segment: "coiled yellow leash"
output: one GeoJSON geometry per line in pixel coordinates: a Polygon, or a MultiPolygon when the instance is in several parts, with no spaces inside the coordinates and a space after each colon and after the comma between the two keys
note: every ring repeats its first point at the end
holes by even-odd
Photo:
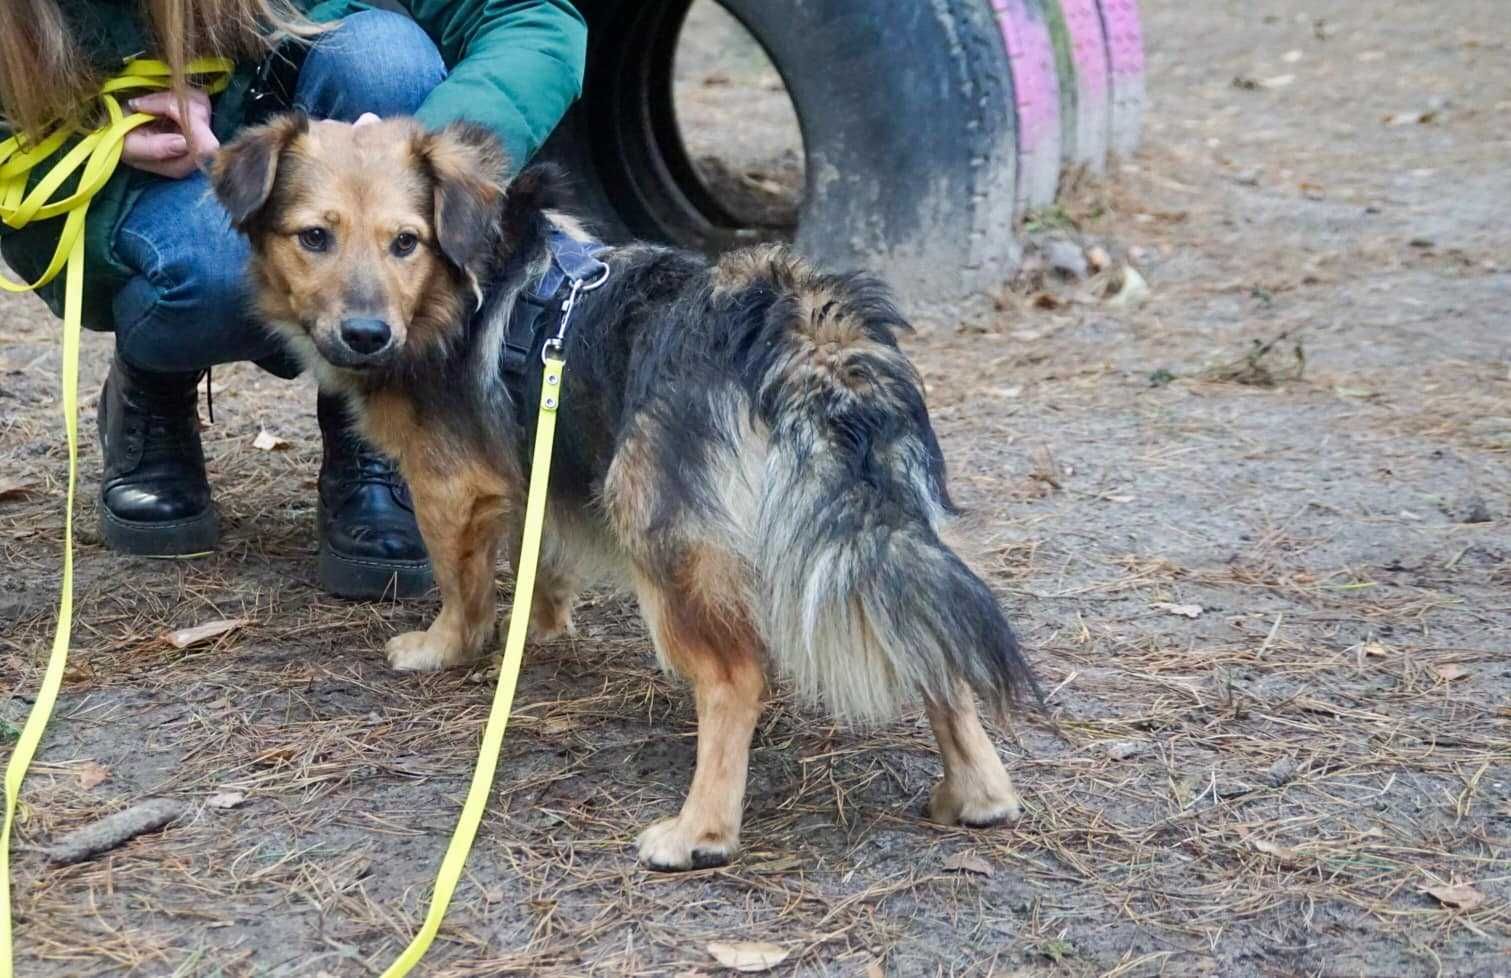
{"type": "MultiPolygon", "coordinates": [[[[156,118],[142,113],[125,115],[116,96],[123,92],[168,89],[172,78],[167,64],[137,59],[104,85],[99,96],[108,120],[98,129],[85,135],[28,194],[26,188],[31,172],[77,134],[62,128],[30,148],[14,137],[0,143],[0,220],[17,229],[33,221],[65,216],[65,225],[52,261],[39,280],[23,285],[0,276],[0,288],[19,294],[48,284],[66,267],[64,331],[61,381],[69,457],[64,536],[64,559],[57,627],[42,684],[5,769],[5,813],[0,835],[0,978],[14,978],[8,853],[11,830],[22,782],[52,713],[66,666],[72,619],[72,514],[77,472],[78,424],[77,382],[83,287],[85,214],[92,199],[102,189],[119,163],[125,134],[156,118]],[[56,201],[48,200],[82,166],[76,191],[56,201]]],[[[553,444],[565,379],[561,342],[578,295],[602,284],[608,272],[594,282],[575,282],[556,337],[547,346],[515,594],[498,682],[483,736],[480,754],[457,826],[439,869],[428,912],[418,933],[381,978],[404,978],[428,950],[441,924],[486,809],[522,663],[543,528],[553,444]]],[[[234,65],[226,59],[199,59],[188,65],[187,73],[212,95],[226,88],[234,65]]]]}
{"type": "MultiPolygon", "coordinates": [[[[0,288],[13,293],[29,292],[50,282],[66,268],[64,329],[60,378],[69,458],[65,516],[63,569],[56,629],[42,684],[4,772],[5,807],[0,836],[0,978],[14,978],[9,869],[9,842],[21,785],[53,709],[65,669],[71,632],[73,575],[72,512],[76,486],[78,439],[78,367],[83,291],[85,218],[91,201],[106,184],[119,163],[126,134],[157,117],[122,110],[120,95],[170,88],[171,68],[162,62],[142,59],[129,61],[123,71],[105,82],[98,97],[106,119],[97,130],[81,133],[62,125],[35,145],[28,145],[18,136],[0,142],[0,219],[17,230],[35,221],[64,217],[64,224],[53,258],[41,276],[31,284],[15,283],[0,275],[0,288]],[[77,135],[79,140],[28,193],[30,173],[77,135]],[[52,199],[75,173],[79,179],[72,193],[52,199]]],[[[234,65],[228,59],[200,59],[189,64],[185,72],[211,94],[228,86],[234,65]]]]}

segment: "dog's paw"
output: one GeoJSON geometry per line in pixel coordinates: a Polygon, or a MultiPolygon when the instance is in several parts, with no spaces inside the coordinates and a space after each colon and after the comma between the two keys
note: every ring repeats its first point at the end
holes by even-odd
{"type": "Polygon", "coordinates": [[[533,605],[530,622],[530,637],[537,641],[547,641],[565,636],[576,635],[576,629],[572,614],[572,602],[568,600],[538,596],[533,605]]]}
{"type": "Polygon", "coordinates": [[[400,671],[438,671],[459,664],[459,660],[451,654],[451,650],[435,639],[428,631],[416,631],[398,635],[389,640],[386,646],[387,657],[391,668],[400,671]]]}
{"type": "Polygon", "coordinates": [[[737,838],[729,834],[686,828],[680,816],[656,822],[643,830],[638,839],[638,859],[650,869],[661,871],[679,871],[708,868],[728,864],[738,846],[737,838]]]}
{"type": "Polygon", "coordinates": [[[929,817],[934,821],[948,825],[960,825],[971,828],[985,828],[1016,823],[1023,815],[1022,803],[1010,783],[991,786],[976,784],[962,790],[945,779],[933,789],[928,810],[929,817]]]}

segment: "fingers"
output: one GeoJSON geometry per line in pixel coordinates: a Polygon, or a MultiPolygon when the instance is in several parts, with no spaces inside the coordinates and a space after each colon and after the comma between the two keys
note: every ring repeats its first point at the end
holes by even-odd
{"type": "Polygon", "coordinates": [[[143,127],[126,134],[123,145],[122,158],[131,165],[173,160],[188,153],[188,142],[183,134],[177,131],[143,127]]]}
{"type": "MultiPolygon", "coordinates": [[[[133,111],[169,118],[183,127],[185,121],[181,116],[183,106],[177,93],[170,91],[158,91],[134,98],[127,103],[133,111]]],[[[186,102],[191,121],[196,120],[208,125],[211,113],[211,107],[207,93],[199,89],[189,89],[183,102],[186,102]]]]}
{"type": "Polygon", "coordinates": [[[128,105],[133,111],[159,117],[156,123],[141,127],[128,134],[123,144],[122,159],[129,165],[158,175],[177,179],[192,173],[199,162],[212,156],[221,145],[211,129],[211,109],[208,94],[195,88],[186,94],[187,116],[178,96],[169,91],[155,92],[130,100],[128,105]],[[189,154],[191,144],[196,152],[189,154]]]}

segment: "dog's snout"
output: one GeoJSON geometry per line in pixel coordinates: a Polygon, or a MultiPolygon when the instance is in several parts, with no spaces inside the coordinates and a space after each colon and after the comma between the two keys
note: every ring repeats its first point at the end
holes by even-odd
{"type": "Polygon", "coordinates": [[[373,318],[353,318],[342,321],[340,330],[342,339],[353,352],[366,356],[380,352],[389,344],[392,332],[388,324],[382,320],[373,318]]]}

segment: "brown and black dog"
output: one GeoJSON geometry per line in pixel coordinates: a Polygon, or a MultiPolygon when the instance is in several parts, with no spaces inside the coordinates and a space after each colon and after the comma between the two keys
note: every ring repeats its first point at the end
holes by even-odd
{"type": "MultiPolygon", "coordinates": [[[[881,284],[864,276],[824,274],[777,248],[736,252],[716,262],[658,245],[632,244],[601,253],[611,275],[604,286],[581,297],[565,340],[566,376],[532,630],[543,636],[568,629],[575,591],[604,577],[633,587],[663,667],[691,680],[697,702],[698,743],[692,787],[680,814],[641,833],[639,857],[654,868],[677,869],[723,863],[737,848],[750,746],[769,672],[843,719],[882,719],[921,699],[941,748],[944,776],[931,797],[930,814],[941,822],[983,826],[1016,820],[1020,800],[978,717],[975,695],[1000,712],[1037,692],[994,594],[944,540],[953,510],[919,375],[896,344],[906,325],[881,284]]],[[[429,629],[392,638],[387,657],[398,670],[434,670],[471,663],[488,651],[496,619],[495,572],[499,547],[518,548],[537,389],[509,391],[499,371],[501,337],[513,299],[543,272],[551,229],[573,227],[556,210],[555,171],[535,166],[510,182],[498,143],[472,126],[429,133],[407,119],[354,127],[290,117],[250,130],[220,151],[212,175],[217,194],[250,243],[257,310],[307,361],[324,387],[347,392],[370,439],[397,459],[411,490],[444,605],[429,629]]]]}

